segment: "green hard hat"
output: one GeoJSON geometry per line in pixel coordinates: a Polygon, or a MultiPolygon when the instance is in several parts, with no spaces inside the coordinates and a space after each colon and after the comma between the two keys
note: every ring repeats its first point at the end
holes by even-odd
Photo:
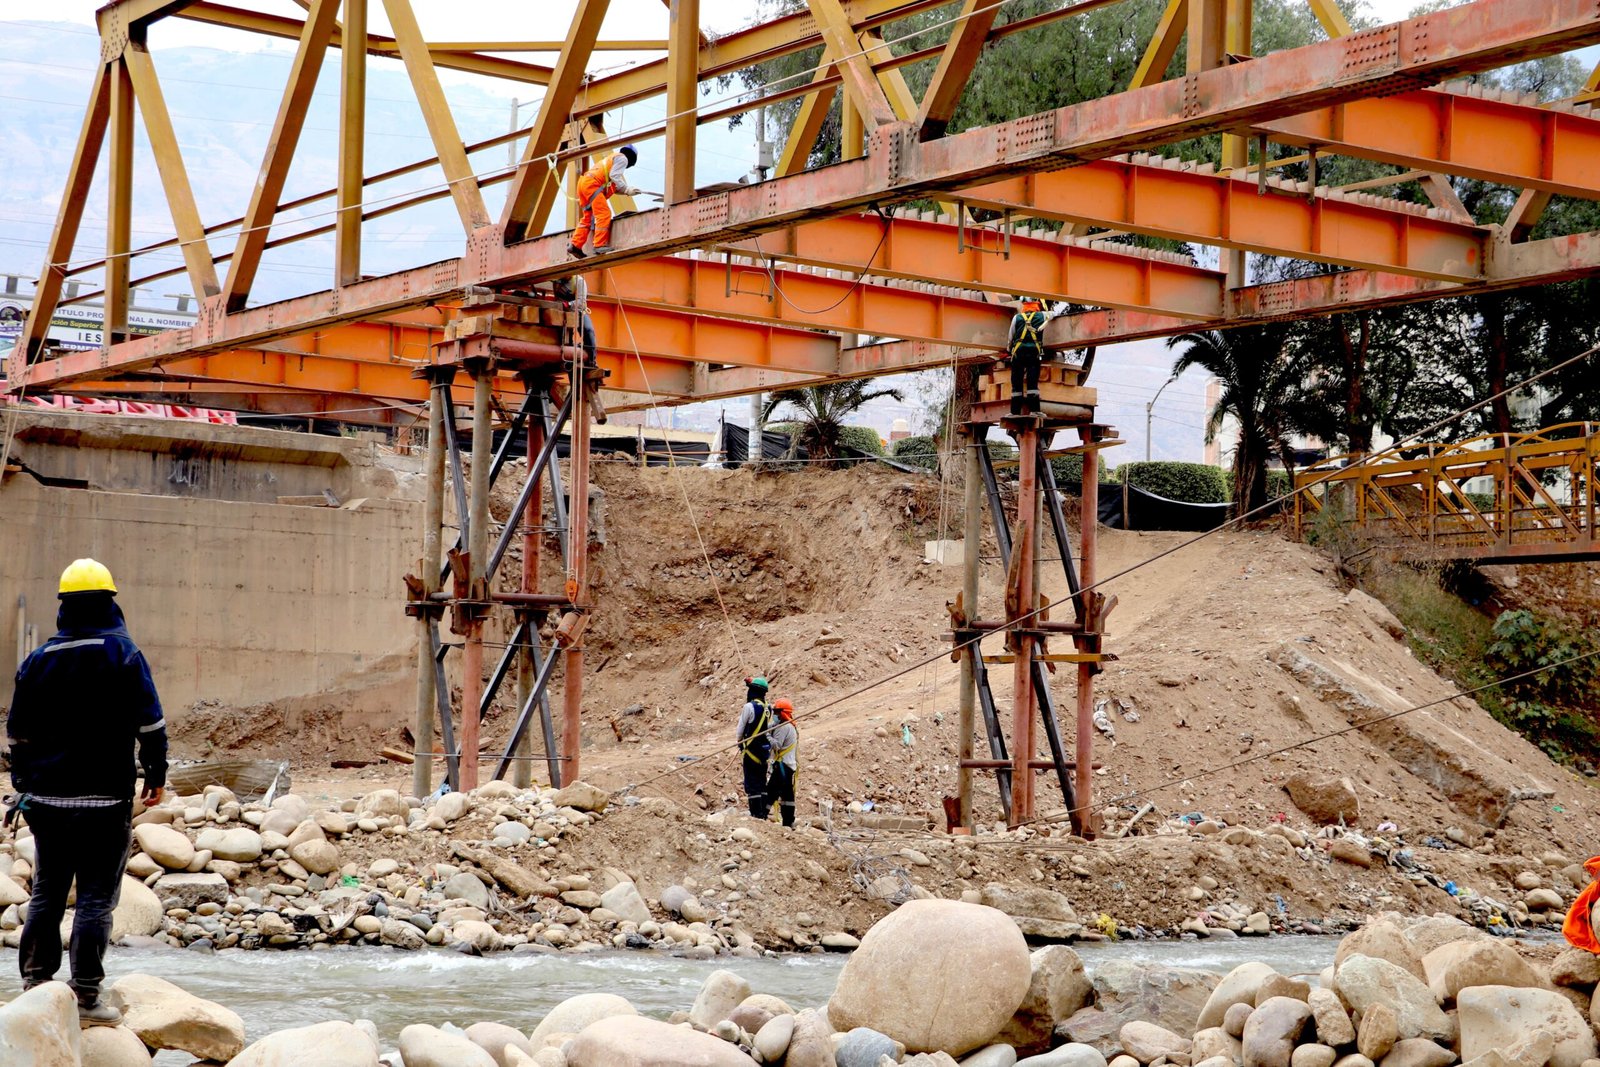
{"type": "Polygon", "coordinates": [[[763,676],[758,676],[749,680],[749,684],[753,686],[757,686],[763,689],[770,688],[768,680],[763,676]]]}

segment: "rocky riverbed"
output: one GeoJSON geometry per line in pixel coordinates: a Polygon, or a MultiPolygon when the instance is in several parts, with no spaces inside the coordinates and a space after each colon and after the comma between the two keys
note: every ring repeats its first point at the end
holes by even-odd
{"type": "Polygon", "coordinates": [[[870,1067],[1452,1067],[1597,1067],[1593,998],[1600,958],[1553,944],[1496,938],[1448,916],[1412,921],[1381,915],[1341,941],[1327,967],[1328,942],[1282,942],[1307,949],[1299,958],[1277,952],[1278,966],[1254,959],[1224,971],[1134,959],[1104,960],[1087,974],[1082,954],[1060,943],[1031,948],[1014,919],[993,908],[956,901],[912,899],[875,924],[847,959],[821,1004],[785,994],[783,971],[765,970],[756,983],[730,969],[714,969],[669,1012],[658,1000],[642,1004],[611,990],[578,992],[541,1012],[481,1010],[446,1022],[445,1011],[418,1005],[410,1021],[327,1020],[280,1029],[247,1044],[243,1022],[231,1009],[148,973],[123,973],[110,988],[127,1016],[124,1027],[78,1031],[71,992],[60,983],[39,987],[0,1007],[0,1052],[7,1067],[148,1067],[152,1050],[166,1050],[162,1063],[225,1063],[238,1067],[870,1067]]]}
{"type": "MultiPolygon", "coordinates": [[[[141,812],[113,936],[125,943],[210,949],[324,949],[341,946],[444,947],[480,955],[661,949],[692,959],[850,950],[873,923],[907,900],[942,899],[985,904],[1008,914],[1029,938],[1076,943],[1154,936],[1228,937],[1349,930],[1370,910],[1453,914],[1474,924],[1504,930],[1559,927],[1565,904],[1588,880],[1581,865],[1550,849],[1509,852],[1498,837],[1424,838],[1415,846],[1397,828],[1297,827],[1275,819],[1261,829],[1173,819],[1147,827],[1145,834],[1095,845],[1033,829],[983,828],[974,836],[951,836],[840,811],[837,826],[826,811],[795,832],[750,821],[736,811],[699,812],[662,798],[617,797],[580,781],[563,790],[521,790],[493,781],[470,794],[448,793],[427,803],[381,787],[349,800],[312,801],[294,794],[246,803],[218,785],[141,812]]],[[[32,873],[33,845],[26,828],[0,838],[0,943],[16,946],[32,873]]]]}

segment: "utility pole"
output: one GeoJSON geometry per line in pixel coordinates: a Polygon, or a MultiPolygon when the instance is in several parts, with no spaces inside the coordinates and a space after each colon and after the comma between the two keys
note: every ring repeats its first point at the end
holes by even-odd
{"type": "Polygon", "coordinates": [[[1152,439],[1153,409],[1157,400],[1166,387],[1177,380],[1177,376],[1173,375],[1166,380],[1146,405],[1146,454],[1145,459],[1148,463],[1152,458],[1152,439]]]}
{"type": "Polygon", "coordinates": [[[752,393],[750,399],[750,426],[747,449],[747,465],[754,469],[760,465],[764,457],[764,424],[762,418],[763,393],[752,393]]]}

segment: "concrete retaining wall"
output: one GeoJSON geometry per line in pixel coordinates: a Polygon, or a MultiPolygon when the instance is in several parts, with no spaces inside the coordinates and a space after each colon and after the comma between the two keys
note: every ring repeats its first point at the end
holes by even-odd
{"type": "Polygon", "coordinates": [[[79,556],[93,556],[110,566],[132,634],[150,659],[163,701],[175,719],[197,702],[243,707],[359,685],[362,675],[381,670],[391,683],[397,656],[410,656],[415,626],[403,614],[403,574],[416,559],[422,515],[406,457],[385,457],[370,443],[279,432],[101,417],[30,415],[14,452],[29,469],[47,477],[86,480],[88,488],[54,488],[17,472],[0,480],[0,706],[8,703],[16,664],[19,594],[42,639],[54,631],[55,585],[62,566],[79,556]],[[326,487],[346,502],[340,509],[275,504],[279,496],[319,494],[326,487]]]}

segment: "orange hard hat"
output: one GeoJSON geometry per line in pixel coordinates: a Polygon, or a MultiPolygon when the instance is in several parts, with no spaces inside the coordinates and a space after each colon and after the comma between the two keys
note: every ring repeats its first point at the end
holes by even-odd
{"type": "Polygon", "coordinates": [[[794,712],[794,708],[792,702],[786,698],[779,698],[773,702],[773,707],[787,718],[791,718],[794,712]]]}
{"type": "Polygon", "coordinates": [[[1032,297],[1024,297],[1021,302],[1022,308],[1026,310],[1039,310],[1042,306],[1042,300],[1032,297]]]}

